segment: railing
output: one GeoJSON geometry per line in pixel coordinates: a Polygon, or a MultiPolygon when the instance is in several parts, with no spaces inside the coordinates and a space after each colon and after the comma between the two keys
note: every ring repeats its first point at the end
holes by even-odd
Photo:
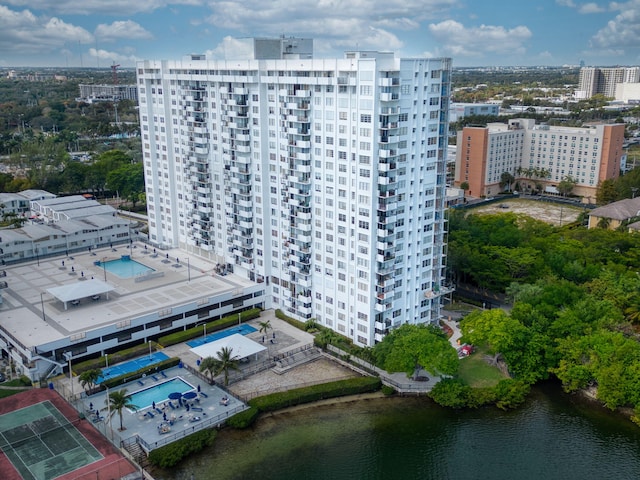
{"type": "Polygon", "coordinates": [[[149,443],[138,436],[131,437],[123,441],[123,443],[134,441],[140,444],[145,451],[149,452],[160,447],[176,441],[177,440],[188,436],[196,431],[202,430],[211,426],[217,426],[223,424],[227,418],[248,408],[246,405],[242,404],[229,409],[220,414],[213,416],[208,416],[200,421],[193,424],[191,429],[184,430],[171,435],[167,435],[155,442],[149,443]]]}
{"type": "Polygon", "coordinates": [[[254,398],[266,395],[290,390],[294,389],[307,387],[322,384],[345,380],[345,377],[335,377],[333,378],[325,379],[309,382],[298,383],[296,384],[284,386],[268,388],[247,393],[242,395],[236,394],[237,397],[246,402],[254,398]]]}

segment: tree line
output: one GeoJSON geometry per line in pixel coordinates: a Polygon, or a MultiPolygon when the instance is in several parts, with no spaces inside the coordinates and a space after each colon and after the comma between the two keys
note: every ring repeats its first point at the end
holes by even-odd
{"type": "Polygon", "coordinates": [[[480,345],[488,345],[492,353],[504,359],[513,377],[524,384],[530,384],[553,377],[558,378],[567,392],[593,387],[597,392],[597,398],[609,408],[628,406],[636,408],[635,422],[640,421],[640,242],[640,236],[617,231],[568,227],[554,227],[527,217],[519,217],[511,213],[481,216],[455,211],[450,221],[449,264],[456,278],[489,290],[505,292],[513,302],[511,310],[478,310],[465,317],[460,324],[464,341],[480,345]]]}

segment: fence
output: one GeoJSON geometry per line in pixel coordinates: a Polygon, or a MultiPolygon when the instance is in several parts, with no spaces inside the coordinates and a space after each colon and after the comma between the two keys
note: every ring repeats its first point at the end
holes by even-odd
{"type": "Polygon", "coordinates": [[[239,405],[227,410],[223,413],[213,416],[209,416],[194,424],[190,430],[184,430],[171,435],[167,435],[160,440],[153,443],[148,443],[137,435],[133,437],[130,437],[122,441],[122,445],[129,445],[133,443],[138,443],[147,453],[162,446],[172,443],[179,439],[186,437],[197,431],[199,431],[212,426],[216,427],[222,424],[231,416],[247,409],[246,405],[239,405]]]}
{"type": "Polygon", "coordinates": [[[385,371],[372,364],[350,354],[332,345],[327,345],[328,354],[331,354],[335,360],[347,367],[364,375],[373,375],[378,376],[385,385],[391,386],[400,393],[413,393],[417,394],[429,392],[433,388],[434,382],[425,383],[425,382],[402,383],[395,380],[385,371]],[[348,362],[343,359],[348,357],[348,362]]]}

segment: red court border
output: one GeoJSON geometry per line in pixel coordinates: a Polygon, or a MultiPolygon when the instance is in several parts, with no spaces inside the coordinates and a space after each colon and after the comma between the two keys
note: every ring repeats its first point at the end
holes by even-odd
{"type": "MultiPolygon", "coordinates": [[[[117,479],[137,470],[87,419],[80,419],[78,412],[70,405],[54,390],[41,388],[30,390],[0,399],[0,415],[49,400],[56,407],[101,454],[104,458],[56,478],[56,480],[73,480],[81,478],[91,473],[90,478],[109,479],[117,479]]],[[[4,453],[0,452],[0,469],[2,480],[24,480],[4,453]]]]}

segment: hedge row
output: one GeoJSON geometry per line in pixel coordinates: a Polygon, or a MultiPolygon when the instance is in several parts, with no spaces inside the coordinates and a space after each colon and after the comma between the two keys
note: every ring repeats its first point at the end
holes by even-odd
{"type": "Polygon", "coordinates": [[[202,450],[206,447],[212,445],[217,435],[216,429],[207,429],[196,432],[188,436],[167,445],[151,451],[148,458],[152,465],[162,468],[170,468],[176,465],[186,457],[202,450]]]}
{"type": "Polygon", "coordinates": [[[282,320],[291,325],[303,331],[306,331],[306,325],[305,323],[288,316],[280,309],[276,309],[275,314],[276,318],[282,320]]]}
{"type": "Polygon", "coordinates": [[[379,378],[371,377],[360,377],[295,389],[288,391],[275,393],[252,399],[248,403],[250,407],[255,407],[262,412],[267,412],[277,410],[283,408],[330,398],[376,391],[381,388],[381,382],[379,378]]]}
{"type": "Polygon", "coordinates": [[[175,366],[179,364],[181,360],[177,357],[173,357],[147,367],[119,376],[108,379],[100,383],[100,386],[106,388],[111,388],[119,386],[130,381],[139,379],[144,376],[153,374],[158,372],[175,366]]]}
{"type": "MultiPolygon", "coordinates": [[[[147,342],[110,354],[107,354],[108,358],[108,364],[112,365],[148,354],[149,346],[147,342]]],[[[72,368],[75,374],[80,374],[86,371],[105,368],[107,364],[104,356],[91,359],[85,361],[72,364],[72,368]]],[[[151,347],[156,352],[158,345],[156,342],[151,341],[151,347]]]]}
{"type": "Polygon", "coordinates": [[[241,429],[247,428],[253,424],[257,418],[260,412],[256,407],[251,407],[248,409],[238,413],[227,419],[226,424],[232,428],[241,429]]]}
{"type": "MultiPolygon", "coordinates": [[[[172,333],[159,338],[158,343],[163,346],[167,347],[175,344],[182,343],[202,335],[204,330],[203,325],[172,333]]],[[[212,333],[238,324],[238,314],[233,314],[214,321],[206,323],[206,333],[212,333]]],[[[254,308],[240,313],[240,319],[242,323],[259,317],[261,312],[260,308],[254,308]]]]}

